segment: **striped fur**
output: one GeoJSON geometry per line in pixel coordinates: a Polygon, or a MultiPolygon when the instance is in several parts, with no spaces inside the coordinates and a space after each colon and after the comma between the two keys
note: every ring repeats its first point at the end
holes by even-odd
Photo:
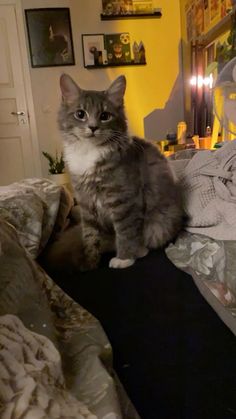
{"type": "Polygon", "coordinates": [[[123,99],[125,91],[125,79],[122,75],[116,79],[106,91],[89,91],[83,90],[67,75],[61,76],[62,103],[59,114],[59,125],[63,136],[64,150],[64,155],[71,177],[76,197],[80,205],[82,218],[82,228],[86,259],[85,264],[88,269],[93,269],[98,265],[101,253],[101,240],[104,234],[109,235],[115,244],[116,257],[111,260],[110,266],[116,268],[130,266],[137,258],[146,255],[149,248],[156,248],[164,245],[174,237],[180,228],[182,219],[182,212],[179,188],[175,182],[166,159],[152,143],[139,138],[128,135],[123,99]]]}

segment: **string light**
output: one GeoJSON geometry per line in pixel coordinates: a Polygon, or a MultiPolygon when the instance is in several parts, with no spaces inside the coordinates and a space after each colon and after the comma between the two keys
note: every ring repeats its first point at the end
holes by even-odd
{"type": "Polygon", "coordinates": [[[190,80],[190,84],[193,86],[198,86],[200,88],[204,86],[209,86],[207,87],[212,88],[213,86],[213,75],[211,74],[207,77],[203,77],[200,75],[196,77],[197,76],[192,76],[190,80]]]}

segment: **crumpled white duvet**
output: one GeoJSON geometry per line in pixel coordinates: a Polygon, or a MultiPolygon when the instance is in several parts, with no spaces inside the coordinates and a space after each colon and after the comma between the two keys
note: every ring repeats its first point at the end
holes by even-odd
{"type": "Polygon", "coordinates": [[[97,417],[89,412],[86,406],[70,394],[66,389],[61,366],[61,359],[59,353],[53,344],[48,338],[30,331],[23,324],[18,317],[11,315],[0,316],[0,415],[1,419],[48,419],[61,418],[68,419],[96,419],[97,417]]]}

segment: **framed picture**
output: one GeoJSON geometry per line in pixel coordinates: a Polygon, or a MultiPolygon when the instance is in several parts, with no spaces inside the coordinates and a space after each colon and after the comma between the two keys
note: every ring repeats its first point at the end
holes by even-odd
{"type": "Polygon", "coordinates": [[[109,65],[110,64],[122,64],[131,62],[130,36],[128,32],[123,32],[125,33],[106,34],[104,37],[105,48],[107,52],[107,57],[109,65]]]}
{"type": "Polygon", "coordinates": [[[106,65],[107,63],[107,59],[106,52],[104,48],[104,35],[102,34],[82,34],[82,41],[83,53],[84,67],[102,65],[106,65]]]}
{"type": "Polygon", "coordinates": [[[25,13],[29,44],[31,63],[32,67],[45,67],[58,66],[73,65],[75,64],[71,25],[69,8],[40,8],[36,9],[26,9],[25,13]]]}

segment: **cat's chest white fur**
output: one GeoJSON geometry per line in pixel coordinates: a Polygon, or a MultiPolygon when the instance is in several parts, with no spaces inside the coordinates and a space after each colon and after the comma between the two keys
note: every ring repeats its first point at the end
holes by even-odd
{"type": "Polygon", "coordinates": [[[70,172],[74,175],[82,175],[92,170],[97,162],[104,156],[104,150],[97,148],[92,144],[88,141],[79,141],[72,144],[66,144],[64,149],[65,159],[68,165],[70,172]]]}

